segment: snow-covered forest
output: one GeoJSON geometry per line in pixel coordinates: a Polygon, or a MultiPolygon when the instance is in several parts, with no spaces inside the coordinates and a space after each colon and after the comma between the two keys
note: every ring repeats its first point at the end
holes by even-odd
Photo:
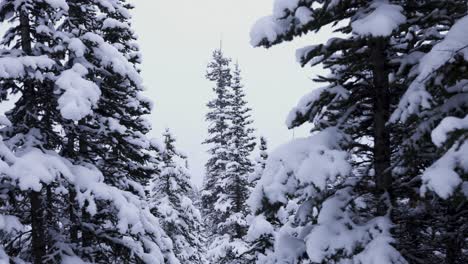
{"type": "MultiPolygon", "coordinates": [[[[306,137],[284,138],[279,147],[270,147],[268,132],[257,128],[242,63],[220,46],[205,55],[210,61],[203,70],[207,86],[190,88],[195,92],[208,89],[212,96],[205,101],[205,121],[197,125],[206,131],[205,141],[196,143],[208,150],[202,186],[194,184],[189,155],[180,147],[177,135],[170,127],[155,138],[149,115],[158,109],[144,91],[154,89],[143,78],[141,66],[145,58],[133,24],[136,1],[124,0],[0,0],[0,106],[0,264],[131,264],[461,264],[468,263],[468,0],[271,0],[271,13],[257,19],[250,29],[251,49],[267,49],[326,32],[327,39],[320,43],[289,51],[299,67],[322,70],[309,81],[316,86],[283,116],[270,116],[268,121],[282,124],[290,130],[305,126],[310,131],[306,137]]],[[[264,91],[263,104],[273,109],[269,87],[256,87],[264,91]]],[[[296,84],[288,83],[280,93],[287,94],[296,84]]],[[[191,108],[174,110],[190,116],[191,108]]],[[[178,64],[185,62],[174,55],[178,64]]]]}

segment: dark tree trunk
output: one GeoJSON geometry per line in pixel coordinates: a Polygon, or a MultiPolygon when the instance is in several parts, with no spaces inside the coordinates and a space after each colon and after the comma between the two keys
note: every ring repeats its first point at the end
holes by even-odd
{"type": "MultiPolygon", "coordinates": [[[[89,247],[91,246],[93,237],[92,233],[89,229],[89,227],[83,226],[82,227],[82,245],[84,248],[89,247]]],[[[87,150],[86,137],[85,135],[81,135],[80,134],[78,144],[79,142],[79,153],[81,157],[87,157],[87,150]]],[[[88,206],[88,202],[85,202],[85,204],[82,210],[82,224],[85,225],[89,225],[91,220],[91,218],[90,214],[86,211],[86,207],[88,206]]],[[[85,121],[84,120],[80,120],[78,124],[79,126],[83,126],[85,125],[85,121]]]]}
{"type": "Polygon", "coordinates": [[[391,158],[390,135],[386,124],[390,115],[390,95],[389,88],[388,71],[385,64],[386,60],[386,42],[384,38],[377,38],[372,40],[371,41],[371,61],[373,68],[374,104],[373,108],[374,110],[374,165],[376,185],[379,191],[386,192],[390,191],[392,183],[391,169],[391,158]]]}
{"type": "Polygon", "coordinates": [[[43,259],[46,254],[46,248],[44,230],[44,222],[43,215],[42,196],[40,192],[31,191],[29,196],[31,205],[31,222],[32,252],[33,264],[43,264],[43,259]]]}
{"type": "MultiPolygon", "coordinates": [[[[31,219],[31,238],[32,258],[33,264],[42,264],[44,256],[46,255],[46,248],[44,230],[43,208],[42,203],[42,197],[41,192],[30,191],[29,195],[31,208],[30,207],[31,219]]],[[[24,52],[30,56],[32,53],[32,47],[31,32],[28,13],[23,10],[19,13],[20,19],[21,45],[24,52]]],[[[28,97],[34,94],[34,84],[30,81],[25,81],[24,88],[25,97],[28,97]]],[[[25,122],[32,122],[31,118],[26,118],[25,122]]],[[[33,97],[29,98],[33,100],[33,97]]]]}

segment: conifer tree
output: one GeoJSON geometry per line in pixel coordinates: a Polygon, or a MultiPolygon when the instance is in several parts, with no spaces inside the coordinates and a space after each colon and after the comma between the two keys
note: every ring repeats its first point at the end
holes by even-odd
{"type": "MultiPolygon", "coordinates": [[[[371,1],[367,2],[321,1],[300,1],[296,4],[288,4],[284,1],[277,1],[273,16],[261,19],[252,32],[252,44],[271,46],[332,24],[344,37],[332,38],[325,44],[307,47],[298,51],[297,56],[302,65],[322,63],[332,73],[327,76],[319,76],[316,81],[330,84],[307,95],[292,112],[287,121],[289,128],[298,126],[308,121],[312,122],[317,132],[309,140],[315,144],[331,148],[335,154],[345,151],[353,155],[341,161],[349,161],[350,168],[333,173],[333,164],[341,159],[334,157],[329,165],[315,163],[303,158],[297,142],[292,142],[280,151],[274,153],[255,191],[254,200],[261,211],[275,210],[275,204],[299,203],[298,209],[289,223],[282,224],[276,235],[275,249],[280,249],[288,241],[299,249],[288,256],[283,249],[270,255],[273,260],[326,262],[347,260],[369,263],[377,260],[382,263],[405,263],[410,260],[425,263],[431,256],[413,255],[411,245],[417,244],[429,252],[432,246],[403,240],[415,238],[420,242],[424,241],[425,232],[437,226],[434,222],[419,229],[402,225],[417,212],[431,212],[411,207],[419,202],[419,208],[423,208],[415,188],[422,168],[429,166],[433,157],[422,154],[414,144],[427,151],[434,148],[427,139],[427,132],[419,129],[433,129],[435,124],[425,123],[428,119],[413,119],[417,132],[407,125],[391,121],[390,115],[396,109],[396,116],[407,116],[415,107],[411,100],[428,107],[425,92],[417,96],[405,96],[400,100],[401,94],[411,92],[410,82],[413,77],[422,54],[428,51],[454,21],[443,14],[448,13],[455,14],[454,18],[466,12],[466,5],[456,1],[371,1]],[[334,240],[334,234],[339,234],[340,239],[351,238],[343,243],[334,240]],[[333,228],[338,233],[328,233],[327,228],[333,228]],[[271,196],[272,189],[280,193],[271,196]],[[434,10],[441,11],[438,15],[433,14],[434,10]],[[288,161],[287,156],[297,156],[288,161]],[[371,234],[364,237],[358,234],[371,234]]],[[[332,155],[321,149],[316,159],[332,155]]],[[[447,114],[437,111],[437,119],[447,114]]],[[[309,151],[313,154],[316,148],[311,146],[309,151]]]]}
{"type": "MultiPolygon", "coordinates": [[[[57,105],[57,98],[54,94],[54,75],[59,63],[54,57],[53,50],[59,44],[49,36],[55,33],[54,25],[59,18],[59,11],[64,8],[63,3],[57,3],[30,1],[2,1],[0,8],[0,19],[2,23],[10,22],[8,29],[1,42],[2,63],[1,88],[2,100],[7,100],[11,98],[11,94],[21,94],[14,108],[6,114],[11,123],[3,130],[3,138],[7,147],[12,151],[27,158],[28,154],[32,155],[40,150],[46,155],[60,145],[60,139],[54,131],[54,124],[58,122],[57,105]]],[[[11,214],[17,216],[20,223],[24,226],[29,226],[31,231],[28,239],[24,234],[24,228],[11,235],[3,237],[2,245],[6,245],[6,254],[10,256],[36,263],[42,263],[47,254],[47,247],[50,242],[51,235],[46,227],[51,223],[46,220],[46,196],[49,192],[49,186],[33,186],[22,181],[15,177],[26,176],[20,172],[8,176],[5,166],[2,171],[2,184],[6,187],[3,192],[6,197],[2,197],[2,214],[11,214]]],[[[15,155],[5,149],[2,154],[7,156],[7,166],[13,166],[15,161],[15,155]]]]}
{"type": "Polygon", "coordinates": [[[150,193],[149,202],[152,213],[161,219],[161,225],[173,242],[174,246],[174,253],[181,263],[197,263],[201,264],[205,263],[204,253],[202,221],[200,212],[195,206],[193,201],[190,197],[193,192],[190,176],[185,166],[186,156],[179,152],[175,146],[175,139],[167,128],[163,135],[164,145],[161,155],[160,173],[154,177],[150,185],[150,193]]]}
{"type": "Polygon", "coordinates": [[[386,125],[391,110],[389,74],[394,70],[389,60],[397,53],[391,49],[390,36],[406,19],[400,6],[382,1],[359,2],[323,1],[298,1],[297,5],[278,0],[273,15],[260,21],[252,32],[252,41],[254,45],[270,46],[299,36],[305,33],[319,30],[326,25],[344,23],[336,27],[336,31],[343,33],[344,37],[331,38],[327,43],[301,49],[296,53],[301,65],[322,63],[331,73],[326,76],[319,76],[315,81],[329,84],[302,98],[300,103],[291,113],[287,121],[288,127],[293,128],[308,121],[312,122],[317,133],[308,139],[292,141],[283,153],[275,153],[256,189],[256,204],[260,211],[280,210],[296,202],[298,207],[293,219],[282,220],[275,243],[275,249],[295,244],[295,250],[289,254],[284,250],[276,250],[273,259],[300,263],[315,262],[356,261],[371,264],[377,253],[385,263],[405,263],[404,259],[392,244],[390,212],[391,208],[390,194],[392,189],[390,129],[386,125]],[[275,196],[269,194],[269,188],[274,188],[274,184],[284,185],[284,190],[275,196]],[[270,28],[269,24],[275,27],[275,34],[268,34],[264,27],[270,28]],[[378,18],[385,26],[369,26],[378,18]],[[268,182],[268,178],[276,178],[276,182],[268,182]],[[305,144],[310,146],[299,146],[300,141],[305,144]],[[335,233],[328,231],[334,226],[335,233]],[[352,153],[352,159],[345,153],[352,153]],[[336,240],[335,236],[346,240],[336,240]],[[374,248],[378,244],[378,253],[374,248]],[[369,238],[364,234],[372,234],[369,238]]]}
{"type": "Polygon", "coordinates": [[[229,116],[228,109],[232,95],[229,90],[229,86],[231,81],[232,76],[230,66],[230,59],[225,57],[221,50],[214,50],[212,61],[209,63],[206,78],[210,81],[215,83],[213,90],[216,97],[207,104],[210,111],[206,116],[206,120],[209,124],[208,132],[209,138],[203,143],[209,145],[209,151],[210,157],[206,165],[206,173],[204,179],[202,194],[203,215],[205,216],[209,235],[213,234],[217,232],[217,227],[215,223],[219,223],[219,214],[214,211],[217,198],[222,190],[219,179],[226,171],[229,160],[228,153],[228,140],[227,136],[229,123],[228,115],[229,116]]]}
{"type": "Polygon", "coordinates": [[[207,168],[212,168],[212,163],[217,167],[217,171],[208,171],[203,193],[212,195],[211,201],[204,200],[205,208],[211,208],[208,214],[212,228],[209,232],[208,260],[212,263],[242,263],[242,255],[246,249],[246,245],[243,239],[247,231],[247,221],[248,209],[246,203],[249,193],[248,175],[254,170],[250,155],[255,145],[251,124],[250,110],[245,99],[245,94],[241,80],[240,70],[237,63],[232,70],[228,59],[224,59],[225,64],[220,63],[219,51],[215,51],[214,62],[209,65],[208,79],[217,83],[215,91],[217,98],[208,105],[212,110],[206,118],[214,123],[209,132],[211,138],[206,142],[212,145],[211,152],[212,156],[207,164],[207,168]],[[222,74],[224,68],[226,74],[224,78],[222,74]],[[215,141],[216,136],[223,140],[215,141]],[[213,105],[220,108],[213,109],[213,105]],[[211,180],[211,185],[206,184],[211,180]]]}
{"type": "MultiPolygon", "coordinates": [[[[12,225],[6,228],[9,233],[2,237],[2,245],[6,245],[2,257],[35,263],[64,263],[84,261],[99,263],[126,263],[130,262],[157,263],[178,263],[171,250],[171,243],[159,226],[156,218],[150,213],[144,200],[144,191],[140,181],[130,180],[138,176],[137,171],[148,170],[145,151],[151,147],[151,142],[143,135],[149,130],[146,122],[139,126],[130,122],[143,120],[136,114],[129,114],[126,125],[134,129],[124,137],[135,146],[125,151],[133,156],[128,161],[121,157],[111,160],[131,169],[127,175],[114,180],[118,176],[103,169],[110,166],[106,151],[109,146],[118,142],[100,140],[110,131],[124,133],[119,107],[140,107],[134,102],[141,100],[136,91],[141,91],[141,82],[136,67],[127,60],[126,51],[120,52],[118,43],[104,40],[103,28],[116,23],[99,23],[99,13],[107,11],[111,13],[119,12],[128,20],[127,6],[124,1],[94,3],[87,1],[5,1],[0,4],[0,21],[10,20],[13,24],[2,40],[2,74],[0,80],[3,99],[10,98],[9,93],[20,93],[20,99],[8,114],[11,123],[7,122],[2,132],[6,146],[1,153],[5,163],[1,170],[3,194],[1,205],[2,215],[8,218],[13,215],[12,225]],[[103,119],[99,112],[104,107],[99,104],[109,99],[104,93],[108,79],[120,79],[122,85],[135,84],[140,88],[128,89],[128,101],[113,100],[114,119],[103,119]]],[[[143,105],[149,105],[145,99],[143,105]]]]}

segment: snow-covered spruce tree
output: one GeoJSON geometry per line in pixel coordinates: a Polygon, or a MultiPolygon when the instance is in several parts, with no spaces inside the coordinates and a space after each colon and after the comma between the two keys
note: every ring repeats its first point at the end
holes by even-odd
{"type": "Polygon", "coordinates": [[[204,143],[209,145],[209,151],[210,157],[205,166],[206,170],[201,196],[202,202],[202,211],[209,235],[217,233],[218,229],[216,223],[220,223],[220,214],[214,211],[218,195],[223,191],[219,180],[226,171],[228,161],[228,143],[227,132],[229,124],[229,114],[228,109],[232,95],[229,90],[229,86],[232,78],[230,66],[230,59],[225,57],[221,50],[214,50],[212,61],[209,63],[206,78],[215,84],[213,90],[215,94],[215,98],[208,103],[209,112],[206,116],[206,120],[209,124],[208,132],[209,136],[204,143]]]}
{"type": "Polygon", "coordinates": [[[408,87],[390,121],[405,126],[405,138],[402,142],[402,151],[407,155],[401,155],[399,177],[403,187],[398,190],[398,199],[411,201],[399,203],[395,215],[400,244],[407,258],[417,263],[461,263],[466,257],[466,239],[468,231],[461,223],[467,219],[466,195],[467,175],[466,143],[467,137],[466,119],[467,107],[467,81],[466,69],[468,65],[466,57],[468,41],[465,35],[468,15],[466,1],[429,1],[420,3],[417,9],[419,20],[417,31],[411,32],[413,36],[409,45],[405,45],[408,49],[400,75],[402,79],[409,80],[408,87]],[[438,14],[432,13],[437,8],[438,14]],[[448,18],[445,13],[452,14],[448,18]]]}
{"type": "MultiPolygon", "coordinates": [[[[55,3],[32,1],[1,1],[0,6],[0,22],[8,25],[7,31],[1,42],[1,74],[0,79],[2,102],[12,98],[15,93],[20,96],[14,108],[6,114],[11,122],[2,132],[7,147],[19,155],[25,156],[32,155],[41,149],[45,153],[58,147],[60,139],[54,131],[54,125],[57,121],[57,102],[54,93],[54,71],[58,61],[53,60],[53,50],[57,44],[49,37],[49,32],[54,32],[54,24],[58,17],[57,11],[62,8],[59,2],[55,3]]],[[[34,187],[34,181],[19,177],[25,176],[26,167],[23,171],[10,171],[9,166],[14,166],[15,156],[4,148],[2,157],[7,164],[2,165],[2,215],[14,215],[23,226],[28,226],[8,235],[2,235],[2,245],[8,256],[15,257],[35,263],[41,263],[47,253],[46,249],[50,235],[46,226],[51,223],[46,221],[46,214],[45,206],[47,189],[40,185],[34,187]]],[[[11,229],[5,221],[1,228],[11,229]]],[[[39,179],[44,174],[35,176],[39,179]]],[[[32,170],[38,172],[39,167],[32,170]]]]}
{"type": "Polygon", "coordinates": [[[232,72],[232,78],[229,87],[225,90],[230,94],[231,99],[225,109],[228,115],[228,125],[226,133],[227,145],[227,157],[228,161],[225,172],[216,176],[217,183],[221,190],[216,198],[214,212],[220,216],[217,223],[217,231],[214,236],[213,240],[208,248],[208,257],[212,263],[244,263],[241,256],[246,249],[246,245],[243,239],[247,231],[247,215],[249,214],[246,202],[250,192],[248,180],[248,175],[253,172],[253,165],[250,159],[250,155],[255,146],[253,134],[254,130],[250,126],[252,122],[249,109],[245,97],[244,87],[241,81],[241,73],[237,63],[232,72]]]}
{"type": "Polygon", "coordinates": [[[279,219],[280,225],[276,230],[274,252],[269,261],[276,261],[332,263],[343,261],[354,261],[362,263],[374,263],[378,258],[379,263],[407,263],[399,251],[395,250],[391,218],[393,197],[392,150],[396,144],[392,141],[394,127],[387,124],[395,98],[391,94],[396,88],[387,77],[397,71],[397,66],[391,63],[397,53],[392,45],[392,37],[406,21],[402,6],[385,1],[276,1],[273,15],[260,20],[252,31],[252,45],[268,47],[289,40],[331,24],[345,36],[332,38],[325,44],[307,47],[296,52],[301,65],[322,63],[331,73],[327,76],[319,76],[315,81],[329,84],[302,98],[300,103],[291,113],[287,121],[288,128],[294,128],[308,121],[313,122],[315,133],[308,139],[294,141],[271,155],[263,176],[256,187],[252,199],[257,213],[268,212],[276,208],[278,212],[271,214],[274,220],[279,219]],[[293,218],[281,216],[281,208],[287,207],[292,202],[298,205],[293,218]]]}
{"type": "MultiPolygon", "coordinates": [[[[3,1],[0,6],[0,17],[3,22],[8,19],[13,23],[2,41],[2,71],[1,82],[3,98],[9,98],[9,92],[18,93],[20,98],[8,115],[12,122],[2,131],[6,144],[12,150],[2,149],[2,200],[2,215],[16,215],[18,221],[9,218],[11,224],[3,226],[10,233],[2,233],[2,244],[5,248],[2,258],[37,263],[68,263],[82,259],[97,263],[116,262],[179,263],[172,254],[170,241],[159,227],[157,220],[148,210],[142,196],[109,183],[112,175],[101,173],[102,158],[105,154],[92,147],[99,135],[100,127],[88,125],[97,120],[96,109],[101,94],[102,76],[96,77],[94,70],[105,69],[110,76],[115,68],[122,74],[137,77],[138,73],[123,55],[118,56],[118,49],[99,40],[99,28],[95,28],[98,14],[101,10],[87,2],[77,9],[77,1],[3,1]],[[58,25],[74,20],[69,26],[58,25]],[[79,11],[87,14],[77,19],[79,11]]],[[[124,10],[118,1],[110,5],[100,0],[110,10],[114,6],[124,10]]],[[[143,191],[143,187],[134,184],[133,188],[143,191]]]]}
{"type": "Polygon", "coordinates": [[[159,218],[163,229],[173,242],[174,246],[174,253],[181,263],[187,263],[202,264],[206,263],[204,256],[205,252],[202,234],[203,230],[201,215],[190,197],[193,191],[190,176],[185,166],[186,156],[180,153],[175,146],[175,139],[168,128],[163,135],[164,145],[161,152],[160,173],[154,176],[149,186],[150,188],[149,201],[151,212],[159,218]]]}
{"type": "Polygon", "coordinates": [[[155,221],[145,203],[144,187],[156,170],[150,152],[156,147],[146,136],[150,129],[150,125],[143,116],[150,113],[151,103],[141,95],[143,88],[137,65],[140,61],[134,33],[129,22],[131,18],[129,12],[132,7],[125,1],[101,1],[93,2],[77,0],[70,0],[68,2],[70,8],[69,15],[59,28],[66,34],[63,40],[75,49],[73,53],[69,54],[67,63],[74,67],[81,65],[86,68],[85,76],[99,87],[100,97],[91,115],[72,116],[73,123],[69,126],[69,140],[73,141],[78,148],[77,162],[88,160],[97,166],[102,173],[105,181],[110,187],[124,191],[129,195],[134,196],[132,201],[140,211],[135,213],[144,221],[137,232],[122,230],[118,223],[121,221],[115,211],[110,208],[107,202],[96,203],[96,209],[91,215],[89,211],[81,210],[81,221],[76,229],[81,231],[81,254],[84,259],[95,262],[104,261],[142,261],[176,263],[177,261],[171,252],[171,246],[168,239],[155,221]],[[152,259],[147,253],[157,249],[160,256],[152,259]]]}

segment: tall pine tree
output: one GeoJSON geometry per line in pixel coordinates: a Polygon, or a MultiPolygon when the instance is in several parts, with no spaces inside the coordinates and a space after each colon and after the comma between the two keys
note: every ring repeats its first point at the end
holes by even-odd
{"type": "Polygon", "coordinates": [[[247,230],[247,220],[248,210],[246,203],[249,193],[248,175],[252,172],[253,166],[250,155],[255,145],[252,133],[250,111],[246,102],[238,64],[232,70],[228,59],[222,59],[222,54],[219,50],[214,53],[214,61],[208,65],[209,71],[207,76],[209,80],[215,81],[217,85],[215,91],[217,98],[208,105],[211,110],[206,119],[214,121],[213,126],[209,128],[210,138],[207,142],[212,144],[211,152],[212,156],[207,164],[207,168],[218,167],[217,171],[208,172],[205,179],[213,181],[212,185],[204,184],[204,194],[211,194],[212,200],[206,206],[212,210],[207,215],[211,221],[210,224],[212,228],[208,249],[208,258],[211,263],[242,263],[242,255],[246,249],[246,245],[243,239],[247,230]],[[221,140],[215,141],[216,136],[221,140]],[[224,71],[226,75],[220,74],[224,71]]]}

